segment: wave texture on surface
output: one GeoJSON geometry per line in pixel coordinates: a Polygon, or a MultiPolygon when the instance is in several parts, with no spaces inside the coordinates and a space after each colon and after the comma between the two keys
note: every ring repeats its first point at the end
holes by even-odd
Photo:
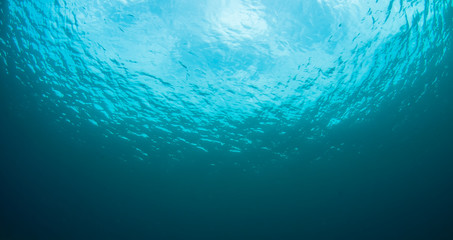
{"type": "Polygon", "coordinates": [[[425,76],[428,69],[438,67],[445,56],[445,47],[451,36],[451,1],[382,1],[332,0],[276,1],[265,0],[195,1],[96,0],[92,1],[62,0],[43,1],[10,0],[8,6],[8,19],[0,23],[6,30],[0,41],[0,60],[33,77],[18,77],[17,81],[36,92],[42,109],[59,115],[59,121],[78,127],[89,125],[99,129],[106,138],[119,138],[134,146],[137,159],[149,159],[164,154],[176,159],[188,151],[237,153],[251,151],[268,152],[283,159],[289,152],[303,151],[303,146],[287,145],[288,141],[298,142],[320,138],[330,129],[347,122],[353,123],[365,120],[369,114],[379,110],[381,105],[393,101],[399,101],[401,110],[415,103],[426,93],[436,91],[438,81],[425,76]],[[176,151],[166,151],[170,147],[176,151]]]}

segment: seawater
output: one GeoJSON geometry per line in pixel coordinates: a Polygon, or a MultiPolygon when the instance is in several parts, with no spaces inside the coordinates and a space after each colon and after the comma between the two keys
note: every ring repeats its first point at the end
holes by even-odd
{"type": "Polygon", "coordinates": [[[9,239],[451,239],[453,235],[453,194],[453,152],[452,41],[452,0],[431,1],[329,0],[280,1],[260,0],[189,1],[107,0],[82,1],[78,0],[5,0],[0,3],[0,144],[0,238],[9,239]]]}

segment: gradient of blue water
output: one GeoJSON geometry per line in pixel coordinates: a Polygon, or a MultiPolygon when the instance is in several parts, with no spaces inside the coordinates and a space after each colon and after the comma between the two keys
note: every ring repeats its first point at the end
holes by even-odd
{"type": "MultiPolygon", "coordinates": [[[[15,59],[16,68],[34,77],[17,77],[23,86],[34,89],[41,111],[55,113],[62,128],[70,126],[76,131],[91,124],[100,136],[110,139],[121,139],[136,152],[123,156],[125,160],[137,159],[151,161],[158,156],[164,155],[173,160],[182,160],[188,151],[211,152],[234,154],[249,152],[268,154],[273,159],[285,159],[292,155],[302,156],[311,141],[320,141],[332,130],[344,124],[354,124],[364,122],[384,104],[398,104],[400,112],[438,89],[438,81],[424,76],[428,69],[436,68],[445,56],[445,46],[452,33],[445,15],[452,1],[366,1],[344,0],[270,1],[242,0],[220,1],[148,1],[140,0],[84,1],[72,0],[32,1],[12,0],[7,2],[10,17],[6,35],[0,39],[0,60],[7,64],[7,57],[15,59]]],[[[74,141],[85,141],[76,135],[74,141]]],[[[331,147],[340,150],[341,144],[331,147]]]]}
{"type": "Polygon", "coordinates": [[[87,1],[63,0],[0,0],[0,239],[69,239],[273,239],[453,239],[453,137],[453,37],[453,1],[296,0],[292,1],[100,0],[87,1]]]}

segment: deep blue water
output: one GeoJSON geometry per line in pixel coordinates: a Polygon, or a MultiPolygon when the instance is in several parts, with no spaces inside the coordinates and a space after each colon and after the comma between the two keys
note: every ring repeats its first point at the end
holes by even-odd
{"type": "Polygon", "coordinates": [[[106,1],[55,0],[51,1],[5,0],[0,2],[0,239],[407,239],[453,239],[453,59],[452,44],[453,4],[452,0],[430,1],[307,0],[301,1],[239,0],[211,1],[116,0],[106,1]]]}

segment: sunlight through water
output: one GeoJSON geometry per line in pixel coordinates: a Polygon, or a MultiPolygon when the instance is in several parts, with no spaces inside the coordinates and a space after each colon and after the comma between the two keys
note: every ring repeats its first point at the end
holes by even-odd
{"type": "Polygon", "coordinates": [[[437,66],[445,56],[443,47],[452,34],[446,20],[451,1],[306,0],[302,1],[248,0],[197,1],[97,0],[90,1],[68,0],[37,1],[25,0],[10,0],[8,7],[11,25],[0,45],[13,49],[13,53],[0,52],[1,62],[12,55],[18,66],[26,66],[21,70],[39,78],[22,77],[18,80],[25,86],[36,89],[43,111],[54,112],[60,121],[76,128],[88,125],[98,130],[107,139],[116,138],[134,147],[134,158],[152,161],[155,156],[165,155],[176,160],[189,151],[234,153],[253,151],[268,152],[278,158],[285,158],[289,152],[305,151],[303,146],[282,146],[289,141],[298,142],[321,138],[332,129],[346,122],[353,123],[364,121],[371,114],[379,110],[382,104],[397,101],[403,109],[437,88],[437,81],[425,76],[427,69],[437,66]],[[166,151],[170,147],[178,151],[166,151]]]}

